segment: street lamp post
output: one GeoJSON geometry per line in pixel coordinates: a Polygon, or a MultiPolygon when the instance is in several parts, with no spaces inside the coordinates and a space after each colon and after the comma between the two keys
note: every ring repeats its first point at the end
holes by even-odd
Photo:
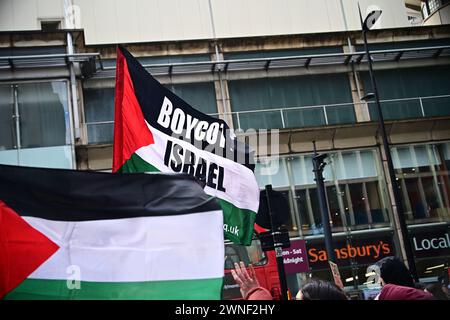
{"type": "Polygon", "coordinates": [[[416,281],[418,281],[418,277],[414,259],[414,255],[411,244],[408,237],[408,233],[402,201],[395,173],[391,154],[387,137],[377,86],[373,70],[372,63],[367,41],[367,33],[376,22],[381,14],[381,10],[375,10],[370,13],[363,22],[360,8],[358,4],[360,18],[364,42],[365,50],[367,57],[371,83],[374,94],[376,110],[381,133],[384,151],[388,168],[388,171],[392,186],[397,215],[398,218],[402,241],[404,246],[410,272],[416,281]]]}

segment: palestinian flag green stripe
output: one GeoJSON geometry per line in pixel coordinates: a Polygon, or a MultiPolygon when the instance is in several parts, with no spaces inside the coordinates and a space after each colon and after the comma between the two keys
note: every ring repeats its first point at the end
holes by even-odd
{"type": "Polygon", "coordinates": [[[130,173],[149,172],[160,172],[157,168],[145,161],[135,153],[133,153],[130,159],[129,159],[121,166],[117,172],[122,173],[130,173]]]}
{"type": "Polygon", "coordinates": [[[5,297],[6,300],[96,300],[169,300],[196,300],[211,299],[211,297],[217,296],[217,288],[222,286],[223,278],[212,278],[210,279],[205,279],[166,281],[128,282],[94,282],[80,281],[80,289],[68,289],[68,283],[75,285],[69,280],[27,279],[23,282],[5,297]]]}
{"type": "Polygon", "coordinates": [[[228,222],[224,227],[228,239],[236,243],[240,243],[241,241],[244,243],[251,243],[252,239],[253,229],[249,229],[247,226],[253,224],[256,218],[256,212],[246,209],[242,209],[235,206],[231,203],[225,200],[217,198],[218,201],[223,210],[224,220],[228,222]],[[240,232],[240,236],[235,235],[240,232]],[[235,227],[228,227],[233,226],[235,227]]]}

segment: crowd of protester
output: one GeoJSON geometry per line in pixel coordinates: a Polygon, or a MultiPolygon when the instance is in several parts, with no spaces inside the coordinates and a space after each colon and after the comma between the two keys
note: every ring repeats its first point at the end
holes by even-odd
{"type": "MultiPolygon", "coordinates": [[[[427,285],[417,282],[415,282],[410,272],[404,263],[398,257],[390,256],[382,259],[376,263],[379,271],[379,283],[381,290],[374,300],[449,300],[450,298],[448,275],[439,277],[439,282],[427,285]]],[[[273,298],[270,291],[260,285],[254,269],[252,265],[249,266],[248,271],[244,263],[235,263],[235,268],[231,271],[234,279],[239,286],[242,296],[246,300],[272,300],[273,298]]],[[[312,279],[301,286],[295,297],[296,300],[349,300],[347,294],[339,287],[331,282],[318,279],[312,279]]]]}

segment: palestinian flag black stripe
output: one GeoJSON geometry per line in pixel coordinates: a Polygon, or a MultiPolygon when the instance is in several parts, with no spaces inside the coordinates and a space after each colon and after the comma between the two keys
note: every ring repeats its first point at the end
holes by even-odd
{"type": "Polygon", "coordinates": [[[211,211],[221,209],[216,200],[204,193],[201,187],[194,178],[186,174],[152,174],[114,175],[107,173],[75,171],[71,170],[31,168],[0,165],[0,199],[6,203],[22,216],[32,216],[50,220],[67,221],[78,221],[112,219],[131,218],[135,217],[176,215],[211,211]],[[171,199],[170,203],[166,201],[160,201],[165,198],[171,199]]]}

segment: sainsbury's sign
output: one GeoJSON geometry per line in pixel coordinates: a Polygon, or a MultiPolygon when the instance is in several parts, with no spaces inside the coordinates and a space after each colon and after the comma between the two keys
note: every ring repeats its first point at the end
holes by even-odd
{"type": "MultiPolygon", "coordinates": [[[[350,265],[352,260],[360,264],[368,264],[373,263],[387,256],[395,255],[392,239],[390,236],[383,236],[375,238],[365,238],[353,239],[350,244],[343,240],[334,241],[333,246],[336,259],[339,266],[350,265]]],[[[327,253],[323,242],[316,243],[312,242],[307,244],[307,249],[309,264],[312,269],[320,269],[328,267],[327,253]]]]}

